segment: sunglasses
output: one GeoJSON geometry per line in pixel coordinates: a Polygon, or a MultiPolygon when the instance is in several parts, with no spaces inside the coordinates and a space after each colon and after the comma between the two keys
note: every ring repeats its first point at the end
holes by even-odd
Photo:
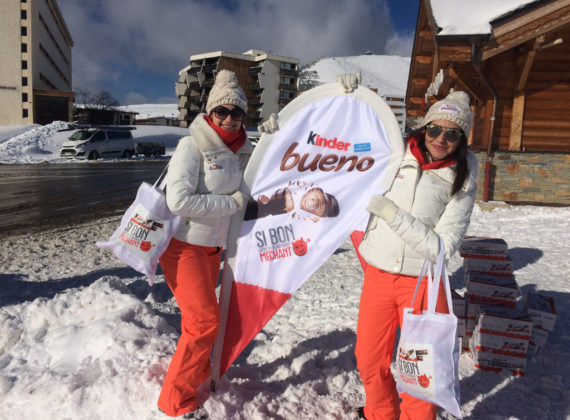
{"type": "Polygon", "coordinates": [[[461,140],[464,135],[461,129],[455,128],[445,128],[439,125],[435,124],[429,124],[425,126],[426,133],[429,137],[433,138],[437,138],[443,131],[444,134],[443,139],[450,143],[456,143],[461,140]]]}
{"type": "Polygon", "coordinates": [[[243,120],[244,116],[244,111],[239,108],[235,108],[231,110],[223,106],[217,106],[219,107],[214,108],[212,112],[214,113],[216,117],[222,120],[226,119],[229,114],[230,118],[235,121],[239,121],[243,120]]]}

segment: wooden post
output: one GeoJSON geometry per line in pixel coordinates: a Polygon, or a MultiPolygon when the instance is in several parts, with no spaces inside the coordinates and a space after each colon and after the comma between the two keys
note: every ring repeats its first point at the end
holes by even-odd
{"type": "Polygon", "coordinates": [[[508,150],[511,151],[520,151],[522,144],[522,137],[524,118],[524,112],[526,95],[525,90],[527,80],[536,54],[540,47],[545,42],[545,36],[543,35],[536,38],[532,49],[527,53],[521,73],[520,78],[515,89],[515,93],[513,101],[512,111],[511,126],[508,150]]]}

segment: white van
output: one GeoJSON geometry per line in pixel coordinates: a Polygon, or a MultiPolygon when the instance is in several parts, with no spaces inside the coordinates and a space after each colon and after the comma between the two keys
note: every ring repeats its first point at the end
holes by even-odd
{"type": "Polygon", "coordinates": [[[63,143],[60,153],[60,157],[79,158],[93,160],[103,157],[120,157],[129,158],[135,154],[135,146],[133,137],[130,129],[112,128],[85,128],[77,131],[72,134],[67,141],[63,143]]]}

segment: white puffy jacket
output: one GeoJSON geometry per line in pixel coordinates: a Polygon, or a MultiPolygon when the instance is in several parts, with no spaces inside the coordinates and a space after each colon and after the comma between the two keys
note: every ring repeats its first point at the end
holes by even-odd
{"type": "Polygon", "coordinates": [[[199,114],[189,127],[190,135],[181,139],[170,161],[166,179],[166,199],[168,207],[173,213],[187,219],[177,231],[175,238],[192,244],[204,246],[225,246],[231,215],[238,210],[238,204],[231,194],[239,190],[243,173],[254,147],[246,138],[246,143],[235,154],[231,151],[205,119],[203,114],[199,114]]]}
{"type": "Polygon", "coordinates": [[[467,160],[469,172],[468,178],[459,192],[451,197],[451,189],[455,175],[455,165],[444,168],[421,171],[419,164],[410,151],[408,146],[398,173],[390,189],[385,196],[394,202],[400,209],[387,221],[372,215],[365,235],[358,251],[368,263],[384,271],[404,275],[419,276],[425,258],[435,263],[439,248],[439,236],[444,240],[446,262],[457,251],[467,230],[474,204],[477,188],[476,182],[478,169],[477,160],[473,153],[467,150],[467,160]]]}

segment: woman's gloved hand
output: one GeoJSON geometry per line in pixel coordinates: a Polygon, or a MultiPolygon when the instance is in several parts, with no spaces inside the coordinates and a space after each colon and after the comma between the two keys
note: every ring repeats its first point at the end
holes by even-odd
{"type": "Polygon", "coordinates": [[[247,194],[243,193],[240,191],[236,191],[235,193],[231,194],[231,197],[233,197],[238,207],[238,210],[242,210],[246,205],[248,201],[249,197],[247,194]]]}
{"type": "Polygon", "coordinates": [[[278,119],[278,115],[274,113],[272,113],[267,120],[262,123],[262,124],[258,126],[258,132],[261,134],[265,133],[270,134],[272,134],[279,130],[278,119]]]}
{"type": "Polygon", "coordinates": [[[358,73],[344,74],[337,76],[337,81],[342,87],[345,93],[350,93],[354,91],[358,86],[361,82],[361,74],[359,71],[358,73]]]}
{"type": "Polygon", "coordinates": [[[382,195],[376,194],[371,196],[371,198],[366,209],[371,213],[382,219],[387,220],[391,219],[395,215],[399,208],[398,206],[394,204],[391,200],[382,195]]]}

